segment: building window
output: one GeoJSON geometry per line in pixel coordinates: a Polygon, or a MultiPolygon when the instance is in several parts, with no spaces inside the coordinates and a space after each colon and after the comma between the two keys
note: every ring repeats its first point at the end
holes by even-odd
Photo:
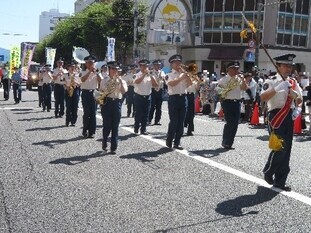
{"type": "Polygon", "coordinates": [[[308,0],[302,0],[302,8],[301,6],[302,12],[301,13],[305,15],[309,15],[310,1],[308,0]]]}
{"type": "MultiPolygon", "coordinates": [[[[213,12],[214,10],[214,4],[215,4],[214,0],[209,0],[211,1],[206,1],[206,7],[205,5],[206,11],[207,12],[213,12]]],[[[218,4],[221,5],[223,4],[218,4]]]]}
{"type": "Polygon", "coordinates": [[[256,0],[246,0],[245,3],[245,11],[254,11],[256,10],[256,6],[257,6],[256,0]]]}
{"type": "Polygon", "coordinates": [[[231,43],[232,39],[231,38],[232,33],[223,33],[223,41],[221,42],[226,43],[231,43]]]}
{"type": "Polygon", "coordinates": [[[204,36],[203,43],[212,43],[212,33],[204,33],[204,34],[203,38],[204,36]]]}
{"type": "Polygon", "coordinates": [[[221,33],[213,33],[212,42],[213,43],[218,43],[218,45],[221,41],[221,33]]]}

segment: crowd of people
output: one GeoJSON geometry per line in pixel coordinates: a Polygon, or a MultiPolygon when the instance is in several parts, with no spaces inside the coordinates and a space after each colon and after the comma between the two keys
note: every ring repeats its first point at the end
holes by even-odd
{"type": "MultiPolygon", "coordinates": [[[[98,71],[95,66],[96,58],[90,55],[84,58],[85,63],[83,69],[74,61],[64,67],[64,62],[60,57],[56,62],[57,67],[51,71],[51,65],[44,65],[39,72],[38,94],[39,104],[43,111],[51,112],[52,106],[51,96],[54,91],[54,112],[55,118],[65,118],[65,126],[75,126],[78,116],[78,106],[81,98],[83,110],[83,124],[82,135],[86,138],[93,138],[96,132],[96,112],[99,106],[103,120],[102,147],[104,151],[108,150],[108,139],[110,135],[110,153],[115,154],[118,147],[118,133],[121,116],[122,104],[126,101],[127,117],[134,117],[134,134],[148,135],[147,127],[151,124],[161,125],[162,107],[164,96],[168,95],[168,108],[169,122],[166,137],[166,147],[182,150],[181,140],[185,130],[188,136],[194,136],[194,119],[196,111],[196,98],[200,99],[200,112],[214,118],[222,108],[225,121],[221,144],[224,149],[229,150],[233,149],[234,140],[240,122],[250,122],[255,103],[260,107],[260,112],[265,115],[270,134],[277,134],[283,143],[280,149],[272,149],[268,161],[264,168],[264,178],[268,183],[286,191],[290,191],[290,187],[285,185],[289,169],[289,163],[293,134],[293,121],[300,114],[305,112],[305,106],[309,106],[309,114],[311,109],[311,87],[306,77],[293,71],[293,60],[296,55],[288,54],[274,58],[276,63],[277,72],[266,76],[261,75],[256,68],[248,72],[240,72],[240,64],[236,61],[228,62],[226,66],[226,73],[222,73],[219,80],[214,76],[208,77],[208,71],[193,72],[193,65],[185,66],[182,62],[182,55],[176,54],[167,59],[171,68],[170,72],[165,74],[161,69],[161,60],[150,61],[142,58],[137,64],[129,65],[127,73],[123,74],[119,63],[115,61],[108,62],[98,71]]],[[[15,67],[13,73],[9,78],[9,73],[5,67],[0,76],[4,91],[4,99],[8,100],[12,81],[15,104],[19,104],[22,99],[21,93],[21,71],[15,67]]]]}

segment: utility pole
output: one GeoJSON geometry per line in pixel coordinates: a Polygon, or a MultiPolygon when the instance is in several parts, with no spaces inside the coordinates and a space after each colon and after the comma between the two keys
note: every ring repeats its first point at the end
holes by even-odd
{"type": "Polygon", "coordinates": [[[134,62],[137,55],[137,32],[138,18],[137,20],[138,14],[138,5],[137,0],[134,0],[134,32],[133,36],[134,34],[133,49],[133,58],[134,62]]]}

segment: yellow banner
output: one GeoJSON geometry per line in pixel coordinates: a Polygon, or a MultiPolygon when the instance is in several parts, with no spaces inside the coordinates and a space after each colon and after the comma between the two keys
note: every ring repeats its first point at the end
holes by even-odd
{"type": "Polygon", "coordinates": [[[20,63],[20,47],[18,46],[12,46],[10,50],[10,65],[9,72],[9,76],[10,78],[13,73],[13,69],[14,67],[18,67],[19,69],[20,63]]]}

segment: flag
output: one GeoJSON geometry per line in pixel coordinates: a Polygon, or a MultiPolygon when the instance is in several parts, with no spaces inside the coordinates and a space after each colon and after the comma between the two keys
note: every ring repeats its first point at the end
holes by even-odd
{"type": "Polygon", "coordinates": [[[115,46],[115,38],[113,38],[107,37],[108,41],[107,52],[107,59],[108,63],[110,61],[115,61],[115,50],[114,52],[115,46]]]}
{"type": "Polygon", "coordinates": [[[53,67],[55,59],[56,51],[56,49],[48,47],[45,48],[46,56],[46,64],[52,65],[50,66],[53,67]]]}
{"type": "Polygon", "coordinates": [[[19,67],[20,63],[20,47],[18,46],[12,46],[10,50],[10,65],[9,76],[10,78],[13,73],[14,66],[15,67],[19,67]]]}
{"type": "Polygon", "coordinates": [[[21,70],[22,68],[21,74],[22,78],[26,80],[28,79],[28,72],[32,59],[36,45],[32,44],[29,44],[25,43],[24,46],[22,53],[21,70]]]}

